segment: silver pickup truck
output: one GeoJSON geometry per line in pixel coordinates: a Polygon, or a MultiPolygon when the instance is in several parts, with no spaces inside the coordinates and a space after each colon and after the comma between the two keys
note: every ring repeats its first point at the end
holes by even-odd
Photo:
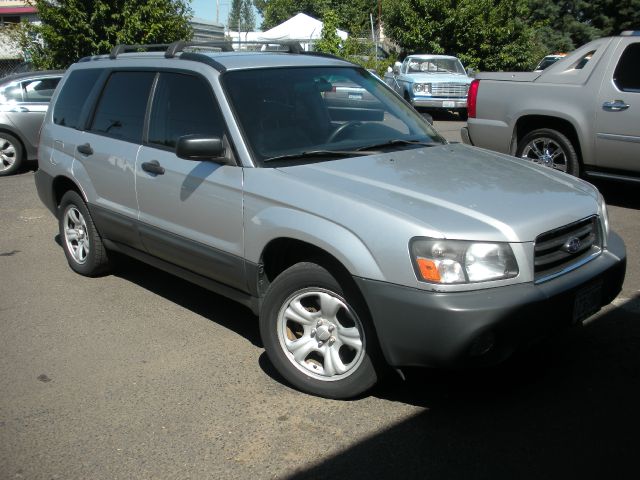
{"type": "Polygon", "coordinates": [[[576,175],[604,177],[640,181],[640,31],[627,31],[618,36],[599,39],[584,45],[541,72],[519,73],[480,73],[471,85],[468,102],[468,126],[462,129],[462,138],[465,143],[517,156],[576,175]]]}

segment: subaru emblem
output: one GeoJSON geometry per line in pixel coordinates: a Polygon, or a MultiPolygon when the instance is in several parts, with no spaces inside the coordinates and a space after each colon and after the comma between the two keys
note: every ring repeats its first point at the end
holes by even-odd
{"type": "Polygon", "coordinates": [[[568,239],[564,244],[562,248],[562,250],[563,250],[571,254],[573,254],[577,252],[580,248],[581,244],[581,242],[580,238],[573,236],[568,239]]]}

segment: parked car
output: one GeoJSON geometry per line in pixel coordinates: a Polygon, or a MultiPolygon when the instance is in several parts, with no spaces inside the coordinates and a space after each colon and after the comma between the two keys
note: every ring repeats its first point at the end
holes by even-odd
{"type": "Polygon", "coordinates": [[[481,73],[471,86],[468,126],[461,131],[463,142],[517,156],[578,176],[599,177],[636,181],[640,181],[640,31],[628,31],[618,36],[597,39],[577,49],[541,72],[517,73],[481,73]]]}
{"type": "MultiPolygon", "coordinates": [[[[93,276],[107,273],[113,251],[130,255],[247,305],[259,318],[260,335],[269,358],[282,377],[301,391],[332,398],[349,398],[368,390],[389,365],[397,369],[407,366],[477,366],[500,362],[521,346],[562,327],[581,322],[617,296],[625,276],[626,254],[623,242],[609,227],[605,202],[594,186],[552,170],[532,167],[528,162],[461,144],[449,144],[400,97],[363,68],[337,58],[298,52],[209,53],[186,51],[188,43],[178,42],[163,52],[120,53],[127,48],[118,46],[111,55],[87,58],[69,67],[43,123],[35,181],[40,199],[58,219],[61,245],[70,267],[81,275],[93,276]],[[376,109],[333,107],[322,95],[336,78],[348,80],[377,100],[376,109]]],[[[92,299],[77,298],[78,306],[92,299]]]]}
{"type": "Polygon", "coordinates": [[[422,107],[432,109],[456,111],[463,120],[467,120],[467,97],[469,86],[472,80],[468,75],[459,59],[451,56],[435,55],[410,55],[401,63],[397,62],[384,76],[384,81],[415,107],[422,107]]]}
{"type": "Polygon", "coordinates": [[[38,134],[52,95],[62,76],[63,71],[39,71],[17,74],[5,77],[0,80],[0,176],[10,175],[18,171],[26,160],[35,160],[38,140],[38,134]]]}
{"type": "Polygon", "coordinates": [[[558,54],[553,54],[545,56],[539,63],[534,70],[536,72],[541,72],[546,68],[550,66],[558,60],[562,58],[567,55],[564,53],[556,53],[558,54]]]}

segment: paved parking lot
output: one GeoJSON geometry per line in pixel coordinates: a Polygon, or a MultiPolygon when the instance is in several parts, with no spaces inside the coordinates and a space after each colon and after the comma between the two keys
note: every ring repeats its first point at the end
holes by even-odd
{"type": "MultiPolygon", "coordinates": [[[[621,297],[587,325],[556,336],[497,368],[458,372],[408,370],[406,382],[391,378],[362,399],[341,402],[314,398],[288,388],[271,368],[261,348],[256,320],[249,311],[225,299],[137,262],[123,259],[116,274],[96,279],[81,278],[69,270],[58,242],[56,221],[37,199],[32,172],[0,179],[0,384],[0,479],[114,479],[363,478],[497,479],[636,478],[640,395],[640,280],[639,270],[640,204],[636,188],[601,184],[611,206],[611,224],[623,235],[629,250],[629,272],[621,297]]],[[[462,122],[436,118],[436,127],[452,141],[462,122]]]]}

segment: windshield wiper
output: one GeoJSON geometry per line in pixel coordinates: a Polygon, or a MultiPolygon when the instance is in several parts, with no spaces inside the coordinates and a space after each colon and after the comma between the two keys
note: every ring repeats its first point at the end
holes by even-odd
{"type": "Polygon", "coordinates": [[[357,151],[364,151],[378,149],[396,145],[411,145],[428,147],[439,146],[444,144],[437,142],[428,142],[417,140],[397,139],[393,139],[385,142],[368,145],[357,148],[357,151]]]}
{"type": "Polygon", "coordinates": [[[369,155],[371,152],[365,152],[360,149],[355,150],[315,150],[276,156],[267,158],[261,161],[267,162],[290,159],[322,158],[323,157],[336,157],[351,156],[355,155],[360,156],[369,155]]]}

